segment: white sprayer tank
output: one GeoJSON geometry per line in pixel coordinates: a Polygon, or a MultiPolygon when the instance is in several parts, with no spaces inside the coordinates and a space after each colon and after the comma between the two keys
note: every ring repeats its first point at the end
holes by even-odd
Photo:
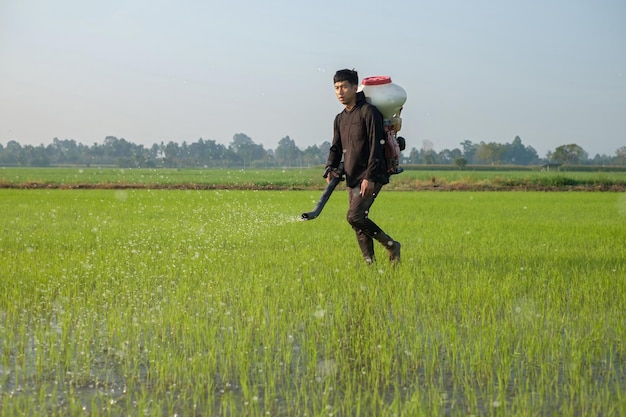
{"type": "Polygon", "coordinates": [[[389,76],[374,76],[365,78],[362,81],[359,91],[363,91],[368,102],[376,107],[380,112],[385,120],[389,120],[399,117],[401,109],[406,101],[407,97],[406,91],[401,87],[393,83],[389,76]]]}

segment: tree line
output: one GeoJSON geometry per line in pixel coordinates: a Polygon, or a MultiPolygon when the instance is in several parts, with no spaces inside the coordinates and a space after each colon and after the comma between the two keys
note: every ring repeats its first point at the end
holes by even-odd
{"type": "MultiPolygon", "coordinates": [[[[209,140],[200,139],[192,143],[163,142],[147,147],[133,143],[123,138],[107,136],[101,144],[95,143],[90,147],[74,140],[54,138],[50,144],[36,146],[28,145],[24,146],[13,140],[4,145],[0,143],[0,166],[27,166],[40,167],[64,165],[111,166],[126,168],[155,168],[159,167],[174,168],[234,168],[308,167],[325,164],[331,143],[327,141],[301,150],[289,136],[281,138],[276,149],[266,149],[243,133],[236,133],[228,146],[209,140]]],[[[435,151],[431,142],[425,140],[419,149],[414,147],[402,153],[401,164],[454,165],[461,167],[469,164],[482,165],[534,165],[551,162],[573,165],[626,165],[626,146],[617,149],[614,155],[600,155],[590,158],[586,151],[576,144],[563,145],[548,153],[545,158],[540,158],[534,148],[524,145],[518,135],[511,143],[482,142],[474,143],[468,140],[462,141],[459,148],[435,151]]]]}

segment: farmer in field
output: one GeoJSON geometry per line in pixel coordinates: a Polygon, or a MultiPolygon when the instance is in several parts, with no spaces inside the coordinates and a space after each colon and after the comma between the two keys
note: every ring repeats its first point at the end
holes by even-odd
{"type": "MultiPolygon", "coordinates": [[[[389,182],[384,147],[386,136],[384,129],[382,115],[375,107],[366,102],[364,92],[357,92],[359,81],[357,71],[345,69],[336,72],[334,79],[335,93],[340,103],[345,106],[344,110],[335,117],[333,140],[327,160],[327,167],[336,168],[343,158],[349,195],[349,208],[347,214],[347,221],[355,231],[358,243],[367,265],[375,261],[373,240],[380,242],[386,249],[391,263],[400,262],[400,244],[388,235],[368,217],[370,208],[383,186],[389,182]]],[[[327,183],[335,173],[332,171],[327,178],[327,183]]]]}

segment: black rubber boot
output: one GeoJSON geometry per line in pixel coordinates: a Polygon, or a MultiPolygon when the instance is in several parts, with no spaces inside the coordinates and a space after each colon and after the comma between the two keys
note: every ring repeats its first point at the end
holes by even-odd
{"type": "Polygon", "coordinates": [[[373,239],[368,236],[361,231],[356,231],[357,240],[365,261],[368,265],[372,264],[375,260],[374,247],[373,243],[373,239]]]}
{"type": "Polygon", "coordinates": [[[400,263],[400,256],[401,244],[386,234],[381,232],[374,238],[379,242],[387,249],[389,260],[393,263],[400,263]]]}

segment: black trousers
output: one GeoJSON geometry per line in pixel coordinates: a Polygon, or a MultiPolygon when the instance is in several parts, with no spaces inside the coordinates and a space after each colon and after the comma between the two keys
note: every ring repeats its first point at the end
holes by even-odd
{"type": "Polygon", "coordinates": [[[347,214],[347,220],[355,232],[359,246],[365,259],[374,260],[374,248],[373,241],[375,240],[379,242],[387,248],[393,246],[393,239],[388,235],[374,222],[369,217],[369,211],[375,200],[384,185],[376,183],[373,194],[367,198],[363,198],[360,193],[360,185],[356,187],[348,189],[349,195],[349,208],[347,214]]]}

